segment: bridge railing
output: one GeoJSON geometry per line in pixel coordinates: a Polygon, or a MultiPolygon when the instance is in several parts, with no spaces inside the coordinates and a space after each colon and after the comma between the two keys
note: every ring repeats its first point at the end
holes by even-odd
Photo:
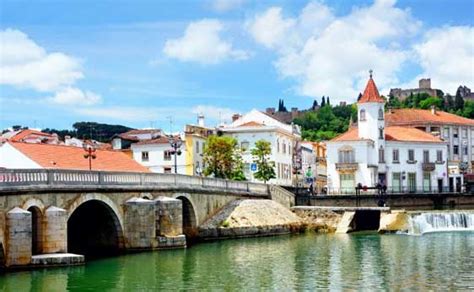
{"type": "Polygon", "coordinates": [[[77,170],[36,169],[9,169],[7,170],[0,170],[0,189],[3,187],[28,186],[59,186],[63,185],[67,186],[71,185],[94,186],[150,186],[171,185],[191,187],[210,188],[216,189],[231,190],[261,195],[269,195],[268,185],[241,181],[235,181],[213,178],[172,174],[144,173],[122,172],[85,171],[77,170]]]}

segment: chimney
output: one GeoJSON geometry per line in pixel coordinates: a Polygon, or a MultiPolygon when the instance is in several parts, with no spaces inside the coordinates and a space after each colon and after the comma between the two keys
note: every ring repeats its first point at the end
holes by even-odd
{"type": "Polygon", "coordinates": [[[266,113],[270,115],[273,115],[275,112],[275,108],[271,107],[270,108],[266,108],[266,113]]]}
{"type": "Polygon", "coordinates": [[[432,115],[436,115],[437,111],[436,113],[436,109],[435,105],[431,105],[431,113],[432,115]]]}
{"type": "Polygon", "coordinates": [[[233,114],[232,118],[232,122],[234,122],[240,118],[241,117],[240,114],[233,114]]]}
{"type": "Polygon", "coordinates": [[[204,116],[203,114],[199,114],[198,117],[198,124],[200,127],[204,127],[205,125],[204,116]]]}

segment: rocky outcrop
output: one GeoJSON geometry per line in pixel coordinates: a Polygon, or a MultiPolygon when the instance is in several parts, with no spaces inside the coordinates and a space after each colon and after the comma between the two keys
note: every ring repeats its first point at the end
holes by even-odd
{"type": "Polygon", "coordinates": [[[217,214],[208,220],[199,227],[199,237],[203,239],[259,236],[281,234],[289,233],[293,230],[299,230],[301,223],[301,219],[289,210],[276,202],[269,200],[237,200],[227,205],[217,214]]]}
{"type": "Polygon", "coordinates": [[[343,215],[328,208],[314,208],[296,207],[291,210],[300,217],[303,223],[304,227],[308,230],[325,233],[331,233],[335,231],[343,215]]]}
{"type": "Polygon", "coordinates": [[[390,213],[382,213],[381,216],[380,220],[379,233],[394,232],[400,231],[405,233],[408,229],[408,217],[407,213],[403,210],[399,210],[401,211],[393,211],[390,213]]]}

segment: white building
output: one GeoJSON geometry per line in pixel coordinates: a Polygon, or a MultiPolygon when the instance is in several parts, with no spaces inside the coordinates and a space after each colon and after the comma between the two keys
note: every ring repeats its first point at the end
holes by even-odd
{"type": "Polygon", "coordinates": [[[357,184],[370,187],[380,184],[387,186],[389,192],[433,192],[442,191],[447,185],[447,143],[429,133],[415,128],[395,126],[386,126],[384,108],[385,102],[380,96],[371,75],[362,97],[358,102],[358,127],[354,127],[327,143],[327,158],[328,184],[329,192],[342,193],[353,193],[357,184]]]}
{"type": "Polygon", "coordinates": [[[394,126],[413,127],[439,137],[448,143],[448,184],[450,191],[460,191],[463,183],[463,172],[473,173],[474,169],[474,120],[466,118],[432,108],[431,110],[411,109],[393,109],[388,111],[386,115],[387,125],[394,126]]]}
{"type": "MultiPolygon", "coordinates": [[[[158,173],[175,173],[175,158],[172,152],[173,149],[170,144],[167,136],[161,136],[153,139],[144,140],[131,144],[130,147],[133,159],[153,172],[158,173]]],[[[186,174],[186,149],[183,141],[182,145],[179,149],[181,154],[176,156],[176,166],[178,174],[186,174]]]]}
{"type": "Polygon", "coordinates": [[[316,155],[315,150],[313,146],[313,142],[301,142],[301,173],[303,176],[305,180],[305,184],[307,185],[308,184],[307,179],[310,178],[315,182],[317,177],[317,171],[318,169],[316,161],[316,155]]]}
{"type": "Polygon", "coordinates": [[[236,138],[242,151],[242,157],[245,164],[245,174],[248,180],[253,181],[258,181],[252,176],[256,169],[253,165],[253,158],[251,154],[251,150],[254,146],[256,141],[263,140],[270,142],[272,151],[270,160],[275,162],[275,168],[276,178],[268,182],[281,185],[294,185],[293,176],[294,156],[296,155],[295,150],[301,138],[300,134],[300,130],[298,126],[285,124],[257,110],[253,110],[242,116],[235,116],[234,120],[231,125],[221,128],[224,134],[236,138]]]}

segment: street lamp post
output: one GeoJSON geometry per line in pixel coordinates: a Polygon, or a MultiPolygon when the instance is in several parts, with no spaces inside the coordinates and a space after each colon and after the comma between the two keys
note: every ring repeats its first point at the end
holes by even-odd
{"type": "Polygon", "coordinates": [[[84,158],[89,160],[89,169],[91,172],[92,168],[92,159],[96,159],[96,153],[95,155],[96,149],[93,145],[86,144],[88,143],[83,143],[83,148],[86,153],[84,154],[84,158]]]}
{"type": "Polygon", "coordinates": [[[179,137],[177,138],[170,135],[168,138],[168,140],[172,148],[173,149],[169,152],[174,155],[174,171],[176,175],[177,173],[177,156],[182,154],[180,147],[182,146],[182,142],[180,138],[179,137]]]}

